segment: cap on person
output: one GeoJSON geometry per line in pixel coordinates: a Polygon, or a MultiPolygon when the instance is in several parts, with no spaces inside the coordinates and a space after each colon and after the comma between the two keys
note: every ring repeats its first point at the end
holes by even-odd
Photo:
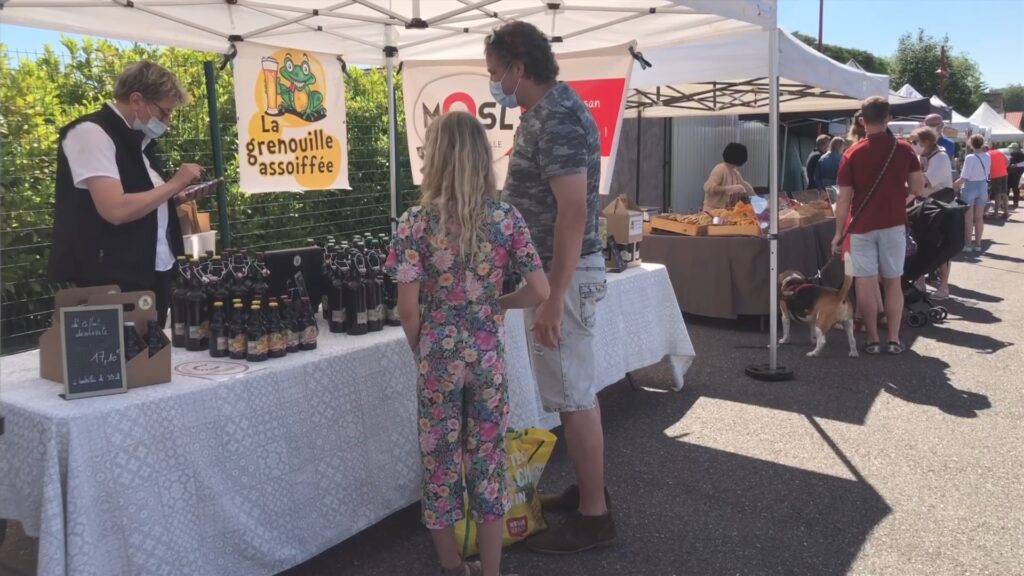
{"type": "Polygon", "coordinates": [[[925,125],[932,128],[942,128],[944,125],[944,120],[940,115],[936,113],[932,113],[925,117],[924,122],[925,125]]]}
{"type": "Polygon", "coordinates": [[[1016,150],[1020,148],[1020,145],[1017,143],[1011,143],[1009,146],[1010,149],[1016,150]]]}

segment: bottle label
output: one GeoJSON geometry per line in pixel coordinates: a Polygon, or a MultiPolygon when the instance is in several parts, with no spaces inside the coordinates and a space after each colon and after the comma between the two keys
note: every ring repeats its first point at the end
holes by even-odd
{"type": "Polygon", "coordinates": [[[379,321],[382,319],[380,309],[378,308],[373,308],[368,310],[367,315],[367,321],[379,321]]]}
{"type": "Polygon", "coordinates": [[[269,341],[267,336],[265,335],[255,340],[248,341],[248,354],[254,356],[260,356],[266,354],[268,350],[268,345],[269,341]]]}
{"type": "Polygon", "coordinates": [[[241,354],[247,352],[247,345],[246,336],[242,335],[238,335],[231,339],[229,343],[229,352],[233,354],[241,354]]]}
{"type": "Polygon", "coordinates": [[[286,345],[285,340],[284,334],[280,332],[275,332],[270,334],[269,341],[269,346],[270,350],[277,351],[283,351],[286,345]]]}
{"type": "Polygon", "coordinates": [[[200,333],[200,338],[208,338],[210,334],[209,325],[209,321],[204,321],[199,325],[200,333]]]}
{"type": "Polygon", "coordinates": [[[176,322],[173,326],[173,332],[175,336],[186,336],[187,332],[186,323],[180,322],[176,322]]]}
{"type": "Polygon", "coordinates": [[[299,331],[288,330],[288,347],[293,348],[299,346],[300,340],[301,335],[299,331]]]}
{"type": "Polygon", "coordinates": [[[201,331],[203,329],[199,326],[190,325],[188,328],[188,338],[196,340],[201,339],[201,331]]]}
{"type": "Polygon", "coordinates": [[[224,336],[216,338],[216,350],[220,351],[224,351],[228,350],[228,338],[224,336]]]}
{"type": "Polygon", "coordinates": [[[332,322],[337,323],[344,323],[346,319],[346,311],[343,309],[339,310],[333,310],[331,318],[332,318],[332,322]]]}
{"type": "Polygon", "coordinates": [[[307,344],[311,344],[316,342],[318,333],[316,326],[309,326],[304,329],[302,339],[303,343],[307,344]]]}
{"type": "Polygon", "coordinates": [[[387,310],[387,319],[390,321],[395,321],[399,320],[399,316],[398,307],[394,306],[387,310]]]}
{"type": "Polygon", "coordinates": [[[361,325],[362,324],[366,324],[368,321],[368,312],[359,312],[356,316],[356,323],[361,325]]]}

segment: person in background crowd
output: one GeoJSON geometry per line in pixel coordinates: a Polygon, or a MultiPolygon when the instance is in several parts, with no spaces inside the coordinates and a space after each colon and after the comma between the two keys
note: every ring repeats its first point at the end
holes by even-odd
{"type": "Polygon", "coordinates": [[[822,189],[816,179],[816,173],[817,165],[821,157],[829,150],[830,140],[828,134],[820,134],[815,141],[815,148],[808,157],[805,164],[805,169],[808,182],[808,190],[822,189]]]}
{"type": "Polygon", "coordinates": [[[965,251],[978,253],[982,251],[981,243],[984,226],[984,215],[988,197],[987,189],[988,167],[985,161],[988,157],[984,150],[984,137],[976,134],[969,139],[970,153],[965,157],[962,170],[959,178],[954,184],[954,188],[960,190],[960,200],[967,204],[965,237],[966,237],[965,251]]]}
{"type": "Polygon", "coordinates": [[[567,447],[578,483],[558,495],[541,495],[544,510],[570,512],[564,523],[527,540],[527,548],[539,553],[568,554],[611,545],[617,536],[605,489],[603,425],[596,391],[597,365],[595,338],[599,318],[598,303],[606,293],[604,247],[598,230],[601,165],[600,135],[595,119],[583,100],[568,85],[557,80],[559,69],[548,38],[533,25],[514,20],[497,29],[485,39],[485,55],[492,97],[506,108],[523,108],[502,197],[520,210],[528,224],[545,267],[551,288],[548,300],[525,314],[533,366],[544,410],[560,413],[567,447]]]}
{"type": "Polygon", "coordinates": [[[996,149],[987,151],[991,165],[989,188],[989,196],[994,204],[994,216],[1002,210],[1002,219],[1007,220],[1009,216],[1008,175],[1008,162],[1007,158],[1002,151],[996,149]]]}
{"type": "Polygon", "coordinates": [[[840,137],[835,137],[830,141],[829,150],[820,159],[816,168],[815,180],[820,189],[835,185],[837,173],[842,156],[842,152],[844,144],[844,139],[840,137]]]}
{"type": "Polygon", "coordinates": [[[1010,153],[1008,172],[1008,184],[1013,193],[1013,208],[1018,209],[1021,193],[1021,181],[1024,174],[1024,153],[1018,143],[1011,143],[1009,147],[1010,153]]]}
{"type": "Polygon", "coordinates": [[[141,61],[127,67],[116,81],[113,100],[94,112],[77,119],[60,129],[58,142],[53,244],[49,261],[49,276],[53,281],[72,282],[79,286],[118,285],[122,291],[154,291],[159,324],[164,326],[169,306],[173,269],[176,256],[184,254],[184,245],[175,206],[190,199],[181,192],[201,176],[201,166],[185,162],[168,181],[162,177],[156,141],[168,128],[175,108],[188,102],[188,95],[173,73],[153,62],[141,61]]]}
{"type": "MultiPolygon", "coordinates": [[[[859,216],[850,224],[852,266],[856,284],[857,304],[866,325],[867,339],[865,350],[868,354],[878,354],[882,351],[878,331],[878,296],[879,276],[883,282],[888,335],[885,351],[892,355],[902,354],[903,348],[899,334],[904,301],[900,283],[906,251],[906,198],[908,189],[913,196],[921,196],[923,189],[923,180],[918,159],[910,145],[897,140],[887,127],[890,118],[888,101],[882,97],[870,97],[862,103],[860,120],[868,136],[845,152],[838,176],[840,195],[836,210],[837,223],[845,221],[852,208],[854,213],[860,210],[859,216]]],[[[838,227],[833,242],[833,251],[839,252],[843,230],[838,227]]]]}
{"type": "MultiPolygon", "coordinates": [[[[931,128],[923,127],[915,130],[911,136],[911,142],[915,151],[918,155],[924,177],[924,188],[922,196],[934,198],[942,202],[949,203],[955,200],[950,159],[942,148],[938,146],[936,134],[931,128]]],[[[940,286],[931,296],[936,299],[946,299],[949,295],[949,282],[951,263],[947,262],[938,269],[940,286]]],[[[928,291],[923,277],[914,282],[917,288],[923,292],[928,291]]]]}
{"type": "Polygon", "coordinates": [[[747,147],[738,143],[729,143],[725,148],[722,155],[723,161],[714,167],[704,185],[705,198],[703,206],[704,210],[727,208],[735,204],[739,198],[748,198],[755,193],[750,183],[745,180],[738,168],[746,163],[748,156],[747,147]]]}
{"type": "Polygon", "coordinates": [[[422,509],[424,523],[430,531],[444,574],[463,576],[499,576],[504,516],[510,506],[505,495],[506,460],[505,437],[509,414],[509,395],[505,369],[503,310],[533,306],[548,298],[548,283],[523,218],[515,208],[498,200],[490,146],[479,120],[464,112],[450,112],[432,121],[426,135],[421,204],[408,210],[400,219],[386,266],[399,283],[399,311],[408,342],[419,362],[418,390],[418,430],[423,469],[422,509]],[[481,562],[465,563],[460,556],[453,525],[463,517],[463,500],[468,487],[471,519],[479,524],[478,537],[481,562]],[[503,278],[517,272],[525,279],[525,285],[514,293],[502,297],[503,278]]]}
{"type": "Polygon", "coordinates": [[[954,159],[956,152],[956,146],[954,142],[943,134],[944,124],[944,120],[940,114],[932,113],[927,116],[924,120],[925,126],[933,130],[937,136],[938,146],[944,150],[949,158],[954,159]]]}

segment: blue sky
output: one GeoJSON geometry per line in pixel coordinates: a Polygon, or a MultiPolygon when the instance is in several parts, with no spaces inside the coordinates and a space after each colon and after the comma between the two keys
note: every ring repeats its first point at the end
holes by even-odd
{"type": "MultiPolygon", "coordinates": [[[[991,87],[1001,87],[1010,83],[1024,83],[1024,67],[1020,56],[1024,51],[1024,0],[825,0],[824,29],[824,42],[863,49],[887,56],[894,52],[899,36],[905,32],[915,32],[919,26],[936,37],[947,33],[955,50],[968,53],[980,66],[984,81],[991,87]]],[[[779,0],[779,25],[788,31],[797,31],[816,36],[818,27],[818,0],[779,0]]],[[[60,33],[0,24],[0,40],[13,50],[39,52],[45,42],[57,46],[60,33]]]]}

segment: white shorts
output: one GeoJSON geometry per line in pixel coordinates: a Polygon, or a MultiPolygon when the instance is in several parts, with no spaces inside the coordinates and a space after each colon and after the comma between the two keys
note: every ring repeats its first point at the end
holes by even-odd
{"type": "Polygon", "coordinates": [[[569,412],[590,410],[596,406],[596,357],[594,347],[597,318],[597,303],[606,296],[605,260],[602,253],[581,257],[571,283],[564,298],[564,312],[561,328],[563,338],[555,350],[545,348],[536,342],[530,329],[533,323],[533,309],[526,310],[525,317],[532,366],[537,381],[543,408],[546,412],[569,412]]]}
{"type": "Polygon", "coordinates": [[[854,277],[865,277],[880,276],[884,279],[902,278],[906,252],[906,229],[903,225],[890,228],[873,231],[861,234],[850,234],[851,241],[850,245],[854,277]]]}

